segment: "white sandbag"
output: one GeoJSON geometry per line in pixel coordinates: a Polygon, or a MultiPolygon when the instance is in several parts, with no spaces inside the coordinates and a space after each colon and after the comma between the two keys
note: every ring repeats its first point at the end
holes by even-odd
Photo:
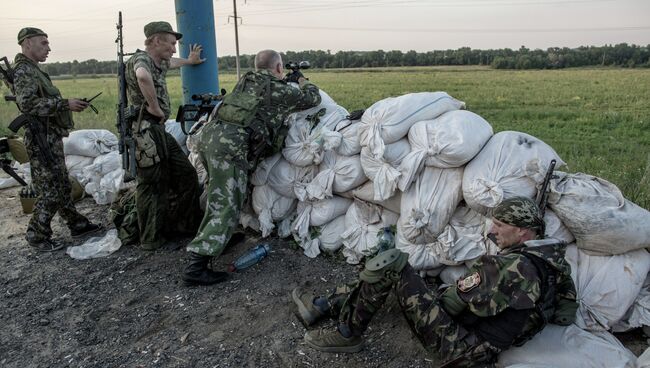
{"type": "Polygon", "coordinates": [[[254,173],[250,177],[250,181],[251,185],[258,186],[267,184],[267,181],[271,171],[279,161],[282,157],[281,153],[277,153],[273,155],[265,158],[259,162],[254,173]]]}
{"type": "Polygon", "coordinates": [[[641,289],[634,302],[623,317],[615,324],[611,327],[613,332],[622,332],[637,328],[644,326],[650,326],[650,275],[648,275],[641,289]]]}
{"type": "Polygon", "coordinates": [[[335,131],[341,133],[341,142],[336,150],[339,155],[350,156],[359,154],[361,150],[361,146],[358,133],[360,125],[359,121],[344,120],[337,124],[335,131]]]}
{"type": "Polygon", "coordinates": [[[422,92],[408,94],[397,97],[392,97],[381,100],[366,109],[361,119],[359,130],[360,145],[369,147],[372,153],[378,157],[383,154],[385,144],[393,143],[406,136],[411,126],[418,121],[434,119],[446,112],[463,108],[465,104],[453,98],[444,92],[422,92]]]}
{"type": "Polygon", "coordinates": [[[340,145],[342,138],[341,133],[334,131],[335,125],[340,121],[341,115],[335,118],[330,117],[330,120],[322,121],[313,127],[313,122],[306,119],[302,119],[292,118],[288,119],[289,129],[282,152],[283,157],[292,164],[298,166],[302,166],[317,165],[321,163],[324,151],[336,149],[340,145]]]}
{"type": "Polygon", "coordinates": [[[469,269],[466,265],[459,265],[457,266],[445,266],[439,275],[440,280],[445,284],[450,285],[456,285],[456,281],[465,276],[469,269]]]}
{"type": "Polygon", "coordinates": [[[499,355],[497,366],[502,367],[551,367],[562,368],[566,367],[577,368],[635,368],[637,359],[632,352],[627,349],[612,335],[606,332],[592,333],[583,330],[574,324],[567,326],[561,326],[550,324],[521,347],[511,347],[499,355]]]}
{"type": "Polygon", "coordinates": [[[343,244],[343,240],[341,236],[345,229],[346,219],[345,215],[342,215],[324,225],[320,227],[318,237],[319,241],[321,250],[332,253],[340,249],[343,244]]]}
{"type": "Polygon", "coordinates": [[[575,238],[573,235],[554,212],[548,208],[546,208],[544,216],[545,228],[545,238],[552,238],[569,244],[574,242],[575,238]]]}
{"type": "Polygon", "coordinates": [[[581,173],[570,174],[562,173],[556,173],[560,178],[551,182],[551,191],[548,197],[548,204],[576,238],[576,242],[578,247],[592,254],[619,254],[638,249],[650,247],[650,212],[626,199],[615,185],[601,178],[581,173]]]}
{"type": "Polygon", "coordinates": [[[64,155],[75,155],[93,157],[109,153],[109,152],[118,150],[118,139],[116,135],[109,131],[104,129],[85,129],[70,132],[69,136],[63,138],[64,150],[64,155]]]}
{"type": "Polygon", "coordinates": [[[65,158],[66,167],[69,174],[76,178],[82,174],[82,169],[92,164],[95,158],[95,157],[84,156],[74,155],[66,155],[65,158]]]}
{"type": "Polygon", "coordinates": [[[615,256],[598,256],[590,255],[573,245],[569,245],[566,251],[565,258],[571,266],[571,275],[575,285],[580,306],[576,315],[576,325],[589,330],[608,330],[623,317],[638,295],[650,269],[650,254],[645,250],[638,250],[615,256]]]}
{"type": "Polygon", "coordinates": [[[352,195],[356,198],[364,201],[380,205],[393,212],[399,214],[401,210],[401,202],[402,192],[396,191],[390,198],[383,200],[375,200],[374,183],[369,181],[352,190],[352,195]]]}
{"type": "Polygon", "coordinates": [[[98,156],[94,159],[92,164],[87,166],[82,169],[81,177],[77,178],[82,185],[92,182],[99,182],[103,176],[111,172],[122,168],[122,163],[120,154],[116,151],[109,152],[111,153],[98,156]]]}
{"type": "Polygon", "coordinates": [[[297,211],[297,215],[295,219],[292,223],[292,231],[297,234],[300,238],[308,238],[310,226],[321,226],[346,213],[352,202],[352,200],[334,195],[332,198],[315,201],[302,201],[298,202],[297,211]]]}
{"type": "Polygon", "coordinates": [[[275,226],[275,222],[291,216],[296,208],[296,199],[281,196],[268,185],[263,185],[253,187],[251,202],[253,208],[258,217],[260,225],[260,230],[262,233],[262,237],[266,237],[270,235],[275,226]]]}
{"type": "MultiPolygon", "coordinates": [[[[31,171],[29,161],[23,164],[19,164],[18,162],[14,161],[11,165],[17,175],[27,182],[28,185],[31,184],[31,171]]],[[[4,189],[13,187],[21,185],[13,177],[8,176],[0,178],[0,189],[4,189]]],[[[3,176],[5,174],[2,170],[3,176]]]]}
{"type": "Polygon", "coordinates": [[[648,347],[638,358],[637,363],[637,367],[640,368],[650,368],[650,347],[648,347]]]}
{"type": "Polygon", "coordinates": [[[404,138],[394,143],[387,144],[383,155],[379,156],[374,156],[368,147],[363,147],[360,156],[362,168],[366,176],[373,182],[374,200],[381,201],[390,198],[394,193],[401,174],[398,169],[403,160],[409,153],[411,148],[408,139],[404,138]]]}
{"type": "Polygon", "coordinates": [[[543,182],[545,174],[552,160],[556,159],[556,169],[565,164],[551,147],[537,138],[521,132],[505,131],[496,134],[492,137],[477,156],[469,162],[465,168],[462,187],[465,201],[473,209],[485,215],[491,215],[491,209],[497,206],[504,199],[516,196],[524,196],[535,199],[537,192],[537,186],[543,182]]]}
{"type": "Polygon", "coordinates": [[[85,192],[91,195],[97,204],[103,205],[112,203],[117,197],[121,185],[123,181],[124,171],[120,168],[103,175],[99,180],[94,180],[87,183],[84,188],[85,192]]]}
{"type": "Polygon", "coordinates": [[[351,264],[358,264],[363,257],[372,255],[377,251],[378,239],[378,234],[383,227],[396,225],[399,215],[380,206],[358,200],[355,200],[348,210],[345,216],[345,230],[341,235],[344,247],[341,251],[345,257],[347,262],[351,264]]]}
{"type": "MultiPolygon", "coordinates": [[[[323,90],[319,89],[321,100],[320,104],[314,107],[304,110],[298,111],[290,115],[289,118],[294,117],[302,119],[312,116],[316,116],[323,109],[325,109],[325,114],[319,116],[319,120],[328,124],[335,124],[344,119],[348,114],[347,110],[338,104],[323,90]],[[335,120],[335,122],[330,122],[335,120]]],[[[292,83],[288,84],[294,87],[299,88],[298,84],[292,83]]]]}
{"type": "Polygon", "coordinates": [[[417,238],[422,237],[433,240],[440,234],[448,223],[462,199],[461,185],[463,172],[462,168],[441,169],[432,167],[426,167],[408,191],[403,193],[400,212],[402,219],[401,223],[404,236],[410,242],[418,243],[417,238]]]}
{"type": "Polygon", "coordinates": [[[409,131],[408,138],[412,150],[399,166],[400,173],[399,186],[400,190],[405,191],[415,179],[424,165],[445,168],[459,167],[464,165],[477,155],[493,134],[492,126],[484,119],[475,113],[464,110],[458,110],[445,113],[436,119],[418,122],[413,125],[409,131]]]}
{"type": "Polygon", "coordinates": [[[165,131],[171,135],[175,139],[179,146],[185,154],[185,155],[189,155],[189,150],[186,144],[187,138],[188,137],[182,130],[181,124],[174,120],[170,119],[165,122],[165,131]]]}
{"type": "Polygon", "coordinates": [[[359,156],[340,156],[333,151],[328,151],[324,154],[323,161],[319,167],[319,172],[310,183],[306,187],[309,199],[321,199],[330,198],[334,193],[342,193],[356,188],[368,180],[363,171],[359,156]]]}
{"type": "Polygon", "coordinates": [[[301,201],[306,200],[307,196],[306,188],[316,175],[318,171],[318,166],[298,167],[293,165],[281,158],[270,171],[267,182],[275,191],[285,197],[296,198],[301,201]]]}
{"type": "Polygon", "coordinates": [[[190,152],[188,156],[188,160],[195,169],[196,170],[199,184],[202,185],[206,184],[208,175],[205,166],[204,166],[199,154],[196,152],[190,152]]]}

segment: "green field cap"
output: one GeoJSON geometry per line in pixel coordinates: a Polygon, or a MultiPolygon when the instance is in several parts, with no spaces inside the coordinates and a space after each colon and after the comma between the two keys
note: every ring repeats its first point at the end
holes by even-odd
{"type": "Polygon", "coordinates": [[[48,37],[48,35],[40,29],[32,27],[25,27],[20,30],[17,37],[18,42],[19,46],[25,39],[41,35],[47,37],[48,37]]]}
{"type": "Polygon", "coordinates": [[[155,21],[157,22],[152,22],[145,25],[144,30],[145,36],[148,38],[154,34],[159,33],[168,33],[172,34],[178,39],[182,38],[182,34],[174,31],[170,23],[163,21],[155,21]]]}

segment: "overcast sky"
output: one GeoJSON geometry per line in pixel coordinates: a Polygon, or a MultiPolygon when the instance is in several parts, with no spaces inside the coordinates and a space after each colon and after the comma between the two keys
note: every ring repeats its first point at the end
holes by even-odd
{"type": "MultiPolygon", "coordinates": [[[[265,48],[296,51],[312,49],[331,50],[411,50],[422,51],[468,47],[480,49],[497,48],[518,48],[523,45],[529,48],[570,47],[623,43],[650,45],[650,0],[246,0],[237,0],[238,16],[242,17],[240,29],[240,54],[251,54],[265,48]]],[[[143,26],[151,20],[168,20],[176,29],[174,0],[120,0],[108,1],[86,0],[3,0],[0,18],[0,55],[12,58],[19,49],[15,39],[19,29],[26,26],[42,28],[48,34],[52,49],[48,62],[95,59],[110,60],[115,58],[115,45],[117,13],[122,10],[124,21],[125,52],[143,46],[143,26]]],[[[233,13],[233,0],[214,0],[214,6],[218,56],[235,55],[234,23],[227,17],[233,13]]]]}

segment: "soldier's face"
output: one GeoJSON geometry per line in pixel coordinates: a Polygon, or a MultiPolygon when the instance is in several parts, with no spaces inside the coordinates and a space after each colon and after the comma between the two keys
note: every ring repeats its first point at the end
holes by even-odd
{"type": "Polygon", "coordinates": [[[523,235],[526,231],[524,229],[511,225],[505,223],[493,218],[492,221],[492,226],[490,231],[495,237],[497,241],[497,244],[500,249],[504,249],[522,242],[523,235]]]}
{"type": "Polygon", "coordinates": [[[47,59],[48,55],[51,50],[49,46],[49,42],[47,37],[43,36],[36,36],[25,40],[23,43],[27,43],[25,49],[28,57],[35,61],[39,62],[43,62],[47,59]]]}
{"type": "Polygon", "coordinates": [[[177,41],[175,35],[164,33],[159,35],[157,39],[157,50],[160,58],[166,60],[170,60],[172,56],[176,53],[176,45],[177,41]]]}

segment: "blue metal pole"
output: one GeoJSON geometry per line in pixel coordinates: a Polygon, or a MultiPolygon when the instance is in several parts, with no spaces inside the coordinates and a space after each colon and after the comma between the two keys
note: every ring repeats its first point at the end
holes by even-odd
{"type": "Polygon", "coordinates": [[[178,32],[182,33],[184,37],[179,41],[180,47],[180,57],[186,57],[189,53],[191,44],[200,44],[203,49],[201,56],[207,60],[203,64],[181,68],[182,87],[184,104],[197,103],[190,100],[193,94],[211,93],[215,94],[219,93],[217,49],[214,22],[213,0],[175,0],[176,15],[178,32]]]}

